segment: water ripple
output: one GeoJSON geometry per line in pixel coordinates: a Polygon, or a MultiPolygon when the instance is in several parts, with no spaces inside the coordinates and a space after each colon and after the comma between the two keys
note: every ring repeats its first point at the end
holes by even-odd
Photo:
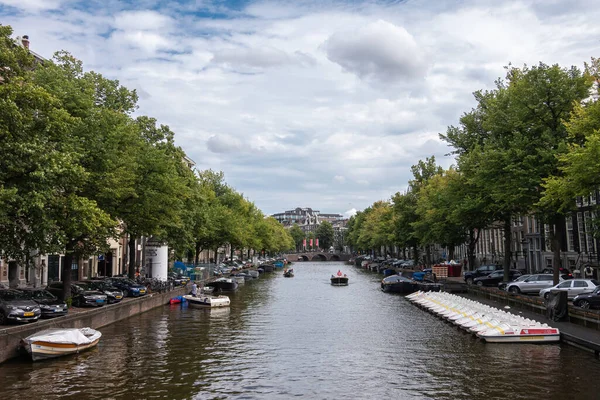
{"type": "Polygon", "coordinates": [[[104,335],[98,348],[77,356],[37,363],[16,360],[0,365],[0,399],[42,398],[47,399],[129,399],[134,395],[141,399],[288,399],[296,397],[311,399],[361,399],[384,398],[415,399],[471,399],[494,398],[528,399],[534,397],[549,399],[597,399],[600,364],[588,354],[569,346],[486,344],[410,304],[402,297],[380,292],[377,275],[335,263],[298,263],[295,279],[285,279],[277,272],[246,284],[232,297],[231,309],[203,310],[177,305],[165,306],[101,329],[104,335]],[[338,288],[328,285],[328,277],[340,267],[351,276],[351,286],[338,288]]]}

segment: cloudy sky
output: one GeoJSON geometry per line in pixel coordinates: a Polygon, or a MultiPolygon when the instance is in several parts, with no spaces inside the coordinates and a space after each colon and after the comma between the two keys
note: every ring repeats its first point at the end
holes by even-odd
{"type": "Polygon", "coordinates": [[[176,131],[177,142],[196,163],[198,168],[224,171],[226,181],[268,214],[300,206],[340,213],[363,208],[405,189],[411,176],[410,165],[433,154],[445,168],[453,163],[438,135],[474,105],[472,91],[493,87],[494,80],[504,74],[504,65],[542,62],[581,66],[593,56],[600,57],[599,10],[596,0],[532,0],[512,1],[464,0],[432,1],[285,0],[275,1],[227,0],[158,1],[74,0],[0,0],[0,24],[13,26],[16,35],[29,35],[33,51],[50,58],[55,50],[65,49],[83,61],[85,66],[138,91],[140,98],[138,113],[153,116],[176,131]]]}

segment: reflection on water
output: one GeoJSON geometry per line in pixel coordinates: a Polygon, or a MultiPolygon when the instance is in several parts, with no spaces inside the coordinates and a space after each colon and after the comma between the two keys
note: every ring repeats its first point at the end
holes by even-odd
{"type": "Polygon", "coordinates": [[[231,308],[206,309],[175,305],[168,305],[101,329],[103,337],[97,349],[76,356],[36,363],[16,359],[0,366],[0,399],[58,398],[101,399],[157,398],[172,399],[286,399],[299,396],[309,399],[367,398],[472,399],[495,398],[598,399],[600,364],[589,354],[569,346],[521,344],[486,344],[414,306],[400,296],[379,291],[380,276],[338,263],[306,263],[294,265],[295,277],[289,280],[279,271],[249,282],[231,297],[231,308]],[[329,286],[329,277],[340,268],[351,277],[348,287],[329,286]]]}

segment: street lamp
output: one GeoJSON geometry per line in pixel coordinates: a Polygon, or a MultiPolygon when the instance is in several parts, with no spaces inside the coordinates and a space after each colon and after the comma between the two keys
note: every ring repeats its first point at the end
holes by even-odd
{"type": "Polygon", "coordinates": [[[523,251],[523,255],[525,262],[525,270],[531,273],[531,271],[529,271],[528,263],[527,259],[528,243],[527,239],[524,238],[521,242],[523,251]]]}

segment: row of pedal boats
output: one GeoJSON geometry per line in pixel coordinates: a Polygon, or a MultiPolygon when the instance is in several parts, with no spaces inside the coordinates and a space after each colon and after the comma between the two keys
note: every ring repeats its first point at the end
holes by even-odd
{"type": "Polygon", "coordinates": [[[515,343],[519,342],[537,343],[560,342],[560,334],[559,329],[550,327],[546,323],[542,323],[459,296],[445,292],[427,292],[419,291],[405,296],[409,301],[477,336],[487,342],[500,343],[515,343]]]}

